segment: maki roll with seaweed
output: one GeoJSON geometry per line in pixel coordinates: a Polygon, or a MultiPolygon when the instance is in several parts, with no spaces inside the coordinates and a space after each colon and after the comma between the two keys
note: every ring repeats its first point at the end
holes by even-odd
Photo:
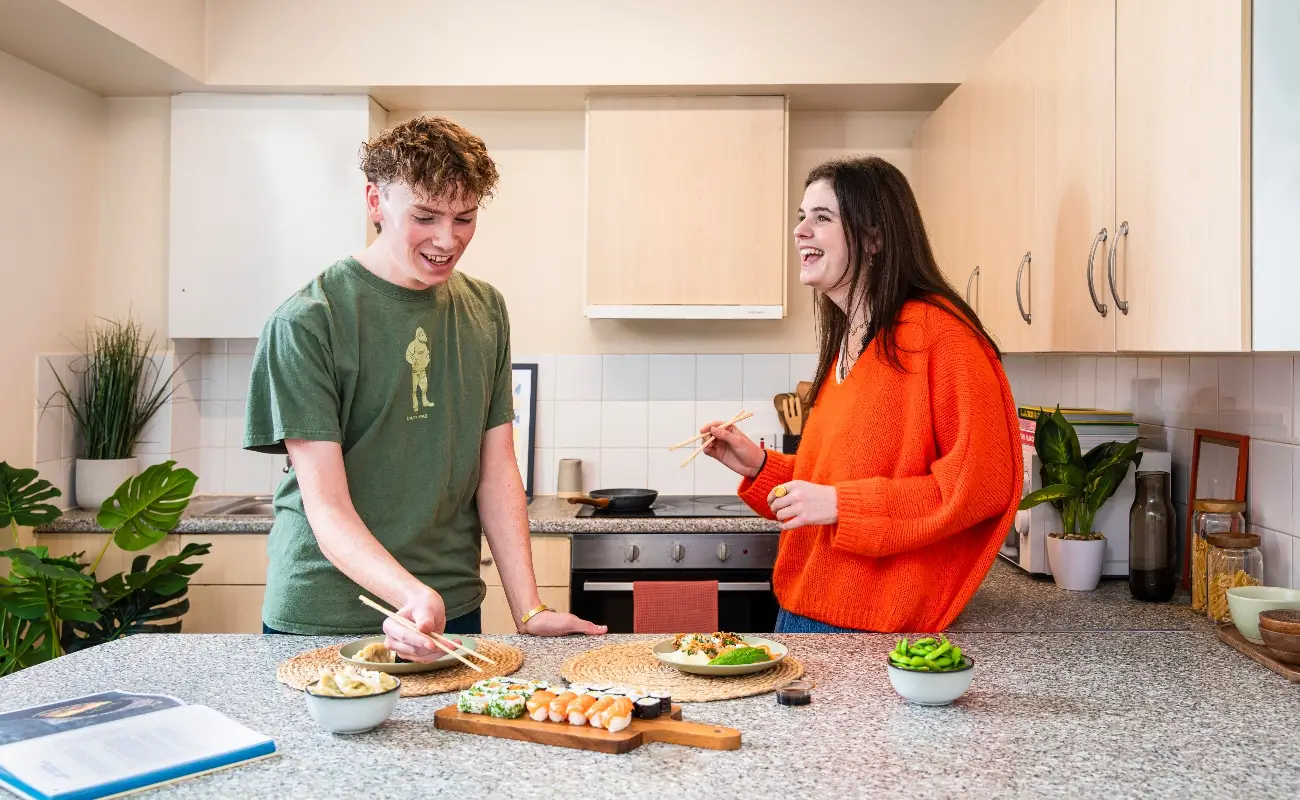
{"type": "Polygon", "coordinates": [[[484,714],[488,712],[489,703],[492,697],[484,691],[471,688],[460,692],[458,698],[457,709],[463,713],[484,714]]]}
{"type": "Polygon", "coordinates": [[[493,697],[489,702],[489,714],[493,717],[511,719],[517,718],[523,715],[526,705],[525,698],[520,694],[506,693],[493,697]]]}
{"type": "Polygon", "coordinates": [[[672,710],[672,703],[670,693],[659,691],[651,692],[649,696],[658,699],[660,703],[660,714],[670,714],[672,710]]]}
{"type": "Polygon", "coordinates": [[[642,719],[655,719],[661,714],[660,699],[653,697],[644,697],[635,701],[635,717],[642,719]]]}

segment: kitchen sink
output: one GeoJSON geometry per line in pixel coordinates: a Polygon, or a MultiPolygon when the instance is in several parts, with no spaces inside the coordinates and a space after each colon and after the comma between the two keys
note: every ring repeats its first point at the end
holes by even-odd
{"type": "Polygon", "coordinates": [[[197,498],[187,507],[187,514],[194,516],[261,515],[269,516],[274,514],[271,495],[252,495],[250,496],[224,496],[197,498]]]}
{"type": "Polygon", "coordinates": [[[274,507],[272,503],[268,502],[259,501],[240,505],[228,509],[219,513],[227,515],[255,515],[274,516],[274,507]]]}

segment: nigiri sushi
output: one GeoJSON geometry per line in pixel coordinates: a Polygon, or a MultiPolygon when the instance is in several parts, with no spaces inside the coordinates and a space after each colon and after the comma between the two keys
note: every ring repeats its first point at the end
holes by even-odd
{"type": "Polygon", "coordinates": [[[580,696],[570,691],[566,691],[557,696],[548,703],[548,715],[551,722],[564,722],[567,718],[567,708],[569,703],[580,696]]]}
{"type": "Polygon", "coordinates": [[[587,721],[592,727],[599,728],[603,727],[603,713],[615,703],[615,697],[610,695],[606,695],[597,700],[586,712],[587,721]]]}
{"type": "Polygon", "coordinates": [[[616,732],[625,728],[630,724],[634,709],[633,702],[624,697],[616,699],[612,705],[603,712],[603,719],[604,727],[610,732],[616,732]]]}
{"type": "Polygon", "coordinates": [[[548,717],[550,702],[556,698],[556,695],[547,690],[543,689],[537,691],[530,697],[526,703],[526,709],[531,718],[536,721],[545,721],[548,717]]]}
{"type": "Polygon", "coordinates": [[[570,724],[575,725],[583,725],[588,721],[587,716],[588,710],[597,703],[597,699],[588,695],[584,695],[575,698],[568,705],[566,711],[566,715],[570,724]]]}

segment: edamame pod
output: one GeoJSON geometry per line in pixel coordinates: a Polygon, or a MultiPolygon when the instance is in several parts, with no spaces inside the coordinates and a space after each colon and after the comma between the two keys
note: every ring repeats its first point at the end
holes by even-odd
{"type": "Polygon", "coordinates": [[[939,647],[926,655],[925,658],[932,661],[938,658],[949,651],[951,647],[950,643],[944,643],[939,647]]]}

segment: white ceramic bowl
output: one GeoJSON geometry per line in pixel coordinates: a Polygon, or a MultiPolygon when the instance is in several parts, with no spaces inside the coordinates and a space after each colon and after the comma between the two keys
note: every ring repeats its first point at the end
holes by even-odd
{"type": "Polygon", "coordinates": [[[1264,644],[1259,632],[1258,617],[1261,612],[1274,609],[1300,609],[1300,591],[1280,587],[1262,586],[1242,586],[1231,588],[1226,592],[1230,615],[1236,628],[1248,641],[1260,645],[1264,644]]]}
{"type": "Polygon", "coordinates": [[[336,734],[354,734],[368,731],[378,726],[390,717],[398,701],[400,693],[400,679],[398,685],[387,692],[356,697],[337,697],[316,695],[310,691],[312,684],[304,691],[309,712],[318,725],[336,734]]]}
{"type": "Polygon", "coordinates": [[[950,704],[965,693],[973,681],[974,671],[974,660],[963,654],[962,659],[966,665],[963,669],[945,672],[925,672],[902,669],[886,662],[890,681],[894,689],[908,701],[918,705],[929,706],[942,706],[950,704]]]}

